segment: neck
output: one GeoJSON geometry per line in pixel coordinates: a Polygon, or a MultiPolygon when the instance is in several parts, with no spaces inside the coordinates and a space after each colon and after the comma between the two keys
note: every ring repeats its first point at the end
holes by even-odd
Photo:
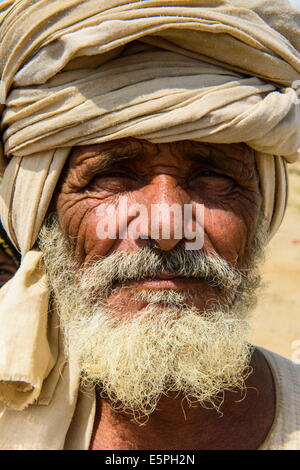
{"type": "Polygon", "coordinates": [[[235,391],[225,391],[224,400],[218,412],[214,409],[206,409],[198,403],[190,406],[182,396],[161,397],[156,409],[145,423],[141,425],[132,420],[132,416],[114,411],[108,402],[97,397],[97,410],[93,435],[90,449],[99,450],[152,450],[175,449],[179,450],[224,449],[230,450],[241,449],[257,449],[264,441],[271,427],[275,413],[275,394],[272,375],[264,357],[259,351],[255,350],[252,357],[251,364],[253,371],[246,381],[246,388],[245,392],[235,391]]]}

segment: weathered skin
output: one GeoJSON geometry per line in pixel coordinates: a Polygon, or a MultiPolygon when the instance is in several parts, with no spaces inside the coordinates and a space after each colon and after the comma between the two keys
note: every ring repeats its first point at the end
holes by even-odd
{"type": "MultiPolygon", "coordinates": [[[[256,229],[262,202],[253,151],[243,144],[227,145],[214,145],[185,141],[168,144],[155,144],[130,138],[92,146],[74,148],[56,198],[56,209],[61,226],[65,233],[73,239],[76,256],[84,266],[92,263],[99,255],[103,256],[119,251],[133,252],[138,250],[149,241],[143,239],[99,240],[96,234],[98,218],[95,213],[96,208],[103,203],[110,203],[117,207],[121,196],[126,194],[130,203],[144,204],[150,211],[150,205],[162,203],[183,205],[197,202],[205,205],[205,231],[204,248],[209,251],[215,250],[224,258],[237,266],[242,267],[256,229]]],[[[163,398],[159,404],[159,409],[151,415],[147,425],[142,428],[131,422],[128,416],[114,413],[107,402],[98,400],[98,409],[91,449],[255,449],[261,444],[272,423],[274,415],[274,393],[271,373],[261,354],[256,350],[251,361],[254,371],[247,381],[249,388],[246,398],[239,403],[234,402],[241,396],[227,392],[222,410],[224,414],[221,419],[216,413],[198,406],[186,409],[186,420],[182,412],[181,397],[163,398]]],[[[129,286],[136,289],[151,288],[163,288],[183,289],[189,286],[177,280],[156,279],[152,281],[138,281],[129,286]]],[[[198,281],[199,297],[194,301],[201,310],[217,293],[203,281],[198,281]]],[[[180,242],[171,231],[169,239],[155,239],[162,250],[170,250],[180,242]]],[[[131,315],[142,307],[130,302],[130,289],[126,289],[121,300],[131,315]]],[[[117,302],[112,295],[108,302],[117,302]]]]}

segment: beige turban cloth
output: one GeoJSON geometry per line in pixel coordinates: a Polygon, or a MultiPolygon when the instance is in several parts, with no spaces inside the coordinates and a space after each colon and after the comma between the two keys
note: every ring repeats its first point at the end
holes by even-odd
{"type": "Polygon", "coordinates": [[[266,219],[271,237],[281,222],[286,207],[287,189],[286,162],[293,162],[298,158],[300,143],[300,108],[298,96],[300,84],[300,12],[294,9],[287,0],[149,0],[130,2],[122,0],[22,0],[0,3],[0,52],[2,119],[2,166],[5,170],[1,192],[1,218],[10,238],[23,255],[22,265],[16,275],[1,291],[0,325],[0,398],[7,408],[21,410],[30,405],[33,409],[61,401],[71,410],[76,400],[78,371],[66,364],[59,342],[56,313],[48,314],[49,292],[41,254],[34,246],[63,167],[73,146],[94,144],[130,136],[155,142],[170,142],[188,140],[216,143],[231,143],[244,142],[255,150],[266,219]]]}

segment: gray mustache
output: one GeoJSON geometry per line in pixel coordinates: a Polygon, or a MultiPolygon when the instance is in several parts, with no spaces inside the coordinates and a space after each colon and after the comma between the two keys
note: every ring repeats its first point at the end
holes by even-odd
{"type": "Polygon", "coordinates": [[[147,246],[134,253],[126,253],[124,252],[111,255],[99,260],[88,269],[99,275],[97,277],[113,287],[120,283],[135,280],[140,280],[144,278],[155,277],[166,271],[179,277],[191,277],[206,280],[212,287],[227,288],[237,287],[241,283],[242,277],[241,271],[231,265],[216,253],[209,253],[202,251],[188,251],[184,247],[178,246],[169,251],[163,251],[159,249],[147,246]]]}

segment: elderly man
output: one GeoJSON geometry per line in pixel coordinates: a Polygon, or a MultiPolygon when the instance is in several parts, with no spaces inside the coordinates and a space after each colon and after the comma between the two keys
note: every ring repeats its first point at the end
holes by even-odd
{"type": "Polygon", "coordinates": [[[1,290],[0,447],[13,449],[300,449],[299,367],[274,353],[249,345],[248,313],[254,305],[259,281],[258,265],[266,243],[278,229],[285,211],[287,191],[286,163],[296,161],[300,145],[298,83],[300,76],[300,15],[287,0],[156,1],[128,2],[117,0],[22,1],[1,3],[1,82],[4,177],[1,198],[1,218],[14,245],[22,254],[22,263],[15,277],[1,290]]]}

